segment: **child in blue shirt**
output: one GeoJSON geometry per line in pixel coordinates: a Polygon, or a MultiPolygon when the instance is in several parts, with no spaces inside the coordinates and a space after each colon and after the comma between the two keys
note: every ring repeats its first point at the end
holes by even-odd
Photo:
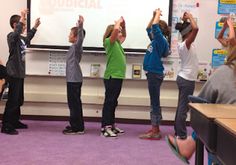
{"type": "Polygon", "coordinates": [[[160,103],[160,89],[164,76],[164,72],[163,74],[164,69],[163,64],[160,58],[167,57],[169,53],[169,45],[167,40],[164,36],[168,37],[169,35],[169,29],[167,25],[164,21],[160,20],[160,16],[162,15],[162,11],[160,9],[156,9],[153,14],[153,16],[146,29],[151,42],[147,49],[144,59],[143,64],[143,68],[146,73],[147,78],[148,82],[148,88],[150,97],[151,107],[150,118],[151,116],[151,123],[152,127],[147,133],[140,135],[140,138],[143,139],[159,140],[161,137],[161,135],[159,127],[162,117],[160,103]]]}

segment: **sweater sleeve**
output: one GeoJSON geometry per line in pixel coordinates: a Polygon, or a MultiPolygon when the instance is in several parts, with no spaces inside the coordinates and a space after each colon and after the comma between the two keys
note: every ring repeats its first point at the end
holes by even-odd
{"type": "Polygon", "coordinates": [[[154,24],[153,26],[152,24],[152,32],[158,48],[161,48],[157,50],[161,50],[160,55],[161,53],[162,57],[167,57],[169,54],[169,45],[166,39],[163,35],[158,24],[154,24]]]}
{"type": "Polygon", "coordinates": [[[23,23],[19,22],[16,26],[16,27],[15,31],[8,34],[7,39],[9,46],[9,47],[13,47],[15,44],[19,39],[23,29],[23,23]]]}
{"type": "Polygon", "coordinates": [[[151,34],[151,30],[152,32],[151,28],[147,28],[147,30],[146,28],[147,34],[151,42],[153,39],[153,38],[151,34]]]}
{"type": "Polygon", "coordinates": [[[83,43],[84,37],[84,31],[83,26],[79,26],[78,31],[78,37],[76,38],[78,38],[75,45],[76,45],[76,48],[79,49],[81,48],[83,43]]]}
{"type": "Polygon", "coordinates": [[[218,97],[218,90],[216,89],[214,89],[214,87],[212,83],[212,79],[211,79],[207,81],[202,88],[198,96],[207,100],[211,103],[216,103],[216,101],[218,97]]]}
{"type": "Polygon", "coordinates": [[[26,45],[28,45],[34,36],[37,30],[34,28],[31,29],[31,30],[27,32],[27,36],[25,37],[25,41],[26,45]]]}

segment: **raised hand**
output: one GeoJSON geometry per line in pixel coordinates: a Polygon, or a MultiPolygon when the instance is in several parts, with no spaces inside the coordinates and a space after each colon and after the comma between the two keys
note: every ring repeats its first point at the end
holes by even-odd
{"type": "Polygon", "coordinates": [[[154,12],[156,16],[162,16],[162,10],[161,12],[160,8],[157,9],[156,8],[154,12]]]}
{"type": "Polygon", "coordinates": [[[26,18],[26,16],[29,11],[28,9],[23,9],[21,12],[21,16],[22,18],[26,18]]]}
{"type": "Polygon", "coordinates": [[[21,11],[21,15],[20,22],[23,22],[21,23],[26,24],[26,18],[28,11],[29,13],[28,9],[25,9],[21,11]]]}
{"type": "Polygon", "coordinates": [[[79,15],[79,20],[78,18],[77,25],[78,27],[83,25],[84,19],[85,18],[81,15],[79,15]]]}
{"type": "Polygon", "coordinates": [[[125,21],[122,15],[120,19],[121,23],[120,21],[120,26],[123,28],[125,28],[125,21]]]}
{"type": "Polygon", "coordinates": [[[36,30],[41,23],[40,18],[37,18],[35,21],[34,29],[35,28],[36,30]]]}

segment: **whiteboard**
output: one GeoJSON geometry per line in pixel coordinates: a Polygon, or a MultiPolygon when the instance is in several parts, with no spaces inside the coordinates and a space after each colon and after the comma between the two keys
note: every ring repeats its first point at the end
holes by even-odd
{"type": "MultiPolygon", "coordinates": [[[[198,20],[199,32],[197,37],[195,43],[197,50],[197,54],[200,62],[202,61],[211,62],[212,49],[217,48],[221,48],[221,46],[215,38],[215,25],[216,21],[218,21],[220,17],[217,13],[217,6],[218,0],[205,0],[203,1],[195,0],[195,2],[199,2],[198,13],[198,20]]],[[[6,62],[9,54],[8,49],[6,38],[7,34],[12,30],[9,24],[9,19],[12,14],[20,14],[20,11],[27,6],[26,0],[9,0],[4,3],[4,7],[2,7],[0,11],[1,15],[1,21],[0,42],[1,54],[0,56],[3,61],[6,62]]],[[[50,51],[42,51],[39,50],[27,52],[26,59],[26,73],[32,75],[48,75],[48,56],[50,51]]],[[[104,56],[96,56],[96,58],[90,56],[86,58],[85,63],[91,61],[91,63],[105,63],[104,56]]],[[[127,62],[132,63],[142,63],[142,58],[134,57],[127,62]]],[[[193,0],[174,0],[174,5],[177,5],[181,3],[189,4],[187,3],[193,0]]],[[[86,64],[83,71],[88,74],[90,69],[89,66],[91,64],[86,64]]],[[[36,36],[40,34],[40,29],[36,32],[36,36]]],[[[82,59],[82,65],[84,65],[84,59],[82,59]]]]}
{"type": "Polygon", "coordinates": [[[127,35],[126,40],[123,44],[123,48],[128,49],[135,49],[133,50],[141,49],[145,50],[149,42],[149,38],[147,37],[145,29],[151,18],[156,7],[160,8],[162,11],[161,19],[165,20],[168,24],[169,15],[170,0],[147,0],[143,1],[125,0],[54,0],[30,0],[30,13],[31,27],[33,27],[36,18],[40,17],[41,23],[38,33],[31,42],[31,44],[40,47],[47,46],[69,46],[68,37],[71,28],[76,25],[78,19],[78,15],[83,15],[85,20],[84,24],[84,28],[86,31],[86,36],[83,44],[86,49],[86,47],[95,48],[103,48],[103,35],[108,25],[113,24],[122,16],[125,18],[127,35]]]}

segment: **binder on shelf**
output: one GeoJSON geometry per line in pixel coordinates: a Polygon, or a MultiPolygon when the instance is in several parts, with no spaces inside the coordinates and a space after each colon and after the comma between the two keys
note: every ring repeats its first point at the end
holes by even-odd
{"type": "Polygon", "coordinates": [[[141,70],[142,72],[142,65],[140,64],[133,64],[132,67],[132,78],[135,79],[141,79],[142,74],[141,70]]]}
{"type": "Polygon", "coordinates": [[[100,77],[100,64],[91,64],[90,71],[90,76],[93,77],[100,77]]]}

